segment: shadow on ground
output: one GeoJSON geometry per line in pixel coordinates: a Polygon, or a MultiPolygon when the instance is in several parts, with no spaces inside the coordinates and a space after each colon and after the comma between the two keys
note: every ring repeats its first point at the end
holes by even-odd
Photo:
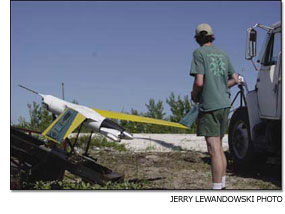
{"type": "Polygon", "coordinates": [[[168,143],[164,141],[158,140],[151,138],[136,137],[136,139],[139,139],[152,141],[164,147],[175,151],[179,151],[183,150],[181,146],[176,146],[170,143],[168,143]]]}
{"type": "MultiPolygon", "coordinates": [[[[266,163],[262,164],[256,164],[245,167],[239,167],[234,164],[233,161],[230,156],[229,152],[225,152],[225,153],[227,160],[227,172],[231,175],[240,177],[245,178],[251,178],[261,180],[267,182],[269,182],[281,188],[282,188],[282,183],[281,185],[282,178],[282,174],[281,159],[279,158],[269,158],[269,159],[266,163]]],[[[211,160],[209,156],[205,156],[207,157],[202,157],[201,160],[205,163],[210,165],[211,164],[211,160]]]]}
{"type": "Polygon", "coordinates": [[[136,179],[138,178],[128,180],[128,182],[136,183],[146,181],[155,181],[164,179],[167,177],[155,177],[155,178],[141,179],[136,179]]]}

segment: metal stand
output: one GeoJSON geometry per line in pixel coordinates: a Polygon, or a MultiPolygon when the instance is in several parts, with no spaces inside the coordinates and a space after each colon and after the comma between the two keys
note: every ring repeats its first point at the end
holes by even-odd
{"type": "Polygon", "coordinates": [[[88,156],[76,155],[70,156],[64,151],[60,149],[46,147],[44,142],[32,136],[28,135],[14,127],[10,127],[10,145],[11,173],[12,177],[11,184],[11,189],[21,189],[15,185],[17,185],[17,181],[15,178],[21,173],[25,172],[25,176],[28,176],[28,180],[32,182],[41,180],[42,181],[62,180],[65,170],[67,170],[71,173],[82,178],[82,180],[92,183],[100,184],[102,185],[110,181],[113,182],[123,180],[123,174],[115,172],[97,163],[96,160],[88,156]]]}
{"type": "Polygon", "coordinates": [[[89,156],[88,153],[89,148],[92,136],[93,132],[92,130],[91,133],[92,134],[90,134],[88,142],[86,148],[84,155],[87,156],[89,156]]]}
{"type": "Polygon", "coordinates": [[[243,101],[244,103],[244,105],[247,106],[247,103],[245,98],[244,89],[242,85],[238,85],[238,86],[240,90],[236,95],[231,104],[232,107],[234,103],[238,96],[239,94],[240,96],[240,107],[244,106],[243,105],[243,101]]]}
{"type": "Polygon", "coordinates": [[[82,127],[85,121],[83,121],[80,126],[77,134],[76,137],[74,144],[73,144],[70,142],[68,142],[68,143],[71,148],[71,150],[69,154],[71,155],[74,151],[74,148],[77,144],[79,135],[82,127]]]}

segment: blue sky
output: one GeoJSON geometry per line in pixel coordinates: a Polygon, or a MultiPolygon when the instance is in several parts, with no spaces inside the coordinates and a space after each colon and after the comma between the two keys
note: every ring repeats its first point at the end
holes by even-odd
{"type": "MultiPolygon", "coordinates": [[[[244,60],[246,28],[258,23],[270,25],[281,19],[281,2],[166,2],[69,2],[11,2],[11,120],[15,123],[20,116],[28,117],[27,104],[36,101],[40,104],[40,99],[32,94],[18,87],[19,83],[45,94],[50,94],[61,97],[61,83],[65,82],[65,99],[71,101],[75,99],[81,104],[88,106],[117,111],[129,111],[133,108],[143,112],[146,111],[145,103],[151,98],[164,101],[165,110],[169,115],[169,109],[165,101],[172,91],[177,95],[189,95],[192,88],[193,78],[189,76],[189,72],[192,58],[192,53],[198,46],[193,38],[196,26],[201,23],[208,23],[212,26],[216,39],[213,44],[227,52],[237,73],[243,71],[250,89],[254,88],[257,73],[253,68],[251,62],[244,60]]],[[[258,49],[259,51],[265,35],[264,31],[258,30],[258,49]]],[[[235,94],[238,88],[234,88],[231,93],[235,94]]]]}

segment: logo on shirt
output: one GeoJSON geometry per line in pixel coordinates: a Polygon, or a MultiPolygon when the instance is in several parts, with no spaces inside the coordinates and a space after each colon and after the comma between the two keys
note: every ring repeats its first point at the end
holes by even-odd
{"type": "Polygon", "coordinates": [[[212,73],[216,76],[223,76],[225,72],[226,68],[225,69],[224,55],[220,54],[216,54],[212,53],[211,54],[207,54],[207,56],[208,56],[210,60],[210,64],[209,68],[211,73],[212,73]]]}

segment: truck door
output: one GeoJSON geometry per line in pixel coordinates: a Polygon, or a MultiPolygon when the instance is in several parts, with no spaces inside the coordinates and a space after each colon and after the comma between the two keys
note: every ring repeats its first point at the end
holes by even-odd
{"type": "Polygon", "coordinates": [[[278,32],[267,35],[270,36],[268,41],[266,49],[263,56],[261,60],[261,67],[258,75],[257,84],[256,84],[259,109],[260,117],[266,119],[280,119],[281,96],[280,97],[281,91],[281,32],[278,32]]]}
{"type": "Polygon", "coordinates": [[[280,120],[281,119],[282,105],[282,78],[281,80],[282,76],[282,56],[281,52],[280,52],[277,65],[278,72],[277,87],[277,109],[276,118],[277,116],[280,120]]]}

